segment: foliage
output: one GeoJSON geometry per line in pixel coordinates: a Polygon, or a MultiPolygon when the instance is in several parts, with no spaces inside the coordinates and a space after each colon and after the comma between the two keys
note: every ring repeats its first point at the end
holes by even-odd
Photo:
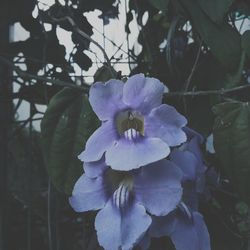
{"type": "Polygon", "coordinates": [[[93,112],[84,94],[78,91],[66,88],[59,92],[51,99],[41,125],[41,129],[43,141],[45,159],[49,174],[52,181],[57,188],[66,194],[70,195],[74,184],[82,172],[82,164],[77,158],[88,138],[97,127],[98,121],[93,112]]]}
{"type": "MultiPolygon", "coordinates": [[[[4,31],[7,26],[19,22],[31,35],[24,41],[15,41],[0,47],[0,67],[8,66],[17,73],[13,75],[13,80],[20,86],[11,96],[17,100],[16,111],[20,102],[24,100],[30,104],[30,119],[17,125],[13,123],[10,129],[13,135],[8,144],[9,154],[7,204],[8,216],[10,223],[6,230],[7,250],[28,249],[24,232],[32,223],[36,230],[31,240],[34,249],[48,249],[51,242],[47,240],[47,217],[51,215],[53,244],[62,249],[99,249],[92,225],[92,214],[76,217],[67,205],[67,196],[71,193],[74,182],[82,172],[81,162],[77,158],[78,153],[84,148],[86,141],[98,124],[87,100],[88,88],[85,83],[89,69],[94,63],[89,56],[91,52],[90,45],[94,29],[84,14],[97,9],[104,25],[108,25],[111,19],[118,18],[120,1],[110,0],[65,0],[65,6],[58,1],[43,10],[36,1],[3,0],[0,5],[0,30],[4,31]],[[37,108],[37,104],[48,105],[41,125],[42,133],[25,127],[37,115],[41,115],[37,108]],[[65,31],[70,31],[74,47],[69,56],[66,55],[66,48],[58,38],[57,31],[59,27],[65,31]],[[30,207],[34,208],[32,214],[34,222],[22,227],[23,219],[28,213],[30,207]],[[75,64],[81,69],[80,85],[75,70],[75,64]],[[31,183],[26,182],[26,174],[32,168],[31,183]],[[21,61],[24,65],[22,74],[14,68],[20,66],[21,61]],[[49,178],[52,183],[52,191],[46,188],[49,178]],[[38,16],[31,15],[35,7],[38,11],[38,16]],[[17,236],[18,244],[9,240],[17,236]],[[45,30],[45,25],[51,24],[51,30],[45,30]],[[85,33],[85,38],[78,32],[77,28],[85,33]],[[52,204],[47,213],[48,199],[52,204]],[[69,16],[75,25],[64,18],[69,16]],[[36,194],[38,198],[28,198],[36,194]],[[11,218],[14,212],[17,219],[11,218]],[[86,230],[82,231],[82,223],[86,230]]],[[[202,133],[206,140],[211,133],[214,137],[215,154],[203,148],[209,170],[214,169],[220,177],[219,181],[209,192],[209,197],[201,208],[208,224],[214,250],[244,250],[249,248],[249,240],[250,170],[249,155],[250,145],[249,102],[250,90],[249,86],[250,72],[250,30],[242,32],[242,28],[250,17],[250,3],[246,0],[154,0],[129,0],[124,28],[128,36],[135,31],[130,30],[132,22],[137,22],[139,29],[138,42],[143,49],[137,54],[137,46],[129,48],[128,56],[136,62],[130,65],[131,70],[130,74],[141,73],[160,79],[168,88],[170,93],[165,95],[164,102],[171,104],[187,117],[188,125],[202,133]],[[145,12],[149,14],[145,22],[145,12]]],[[[107,61],[95,72],[94,81],[106,81],[115,76],[121,79],[126,76],[121,74],[113,61],[107,61]]],[[[164,246],[171,248],[167,239],[159,239],[152,242],[151,249],[159,250],[164,246]]],[[[3,31],[1,45],[5,35],[3,31]]]]}
{"type": "Polygon", "coordinates": [[[228,102],[219,104],[214,107],[214,111],[216,115],[214,126],[214,135],[215,149],[228,176],[236,187],[238,191],[245,199],[248,203],[250,200],[250,193],[249,195],[250,188],[249,184],[250,172],[250,168],[249,155],[250,151],[249,138],[249,131],[250,111],[248,102],[228,102]]]}

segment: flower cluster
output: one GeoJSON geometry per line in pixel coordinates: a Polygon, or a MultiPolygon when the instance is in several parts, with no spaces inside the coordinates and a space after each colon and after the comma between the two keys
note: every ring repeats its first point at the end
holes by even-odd
{"type": "Polygon", "coordinates": [[[138,244],[143,250],[149,247],[151,237],[169,236],[178,250],[196,250],[210,250],[209,236],[202,217],[198,211],[198,197],[204,187],[204,173],[206,169],[203,163],[199,146],[202,140],[199,134],[185,127],[187,122],[184,116],[178,113],[174,107],[161,103],[164,90],[164,85],[157,79],[144,77],[143,73],[130,77],[126,83],[118,80],[111,80],[104,84],[99,82],[92,85],[89,94],[90,103],[102,124],[91,136],[87,142],[84,151],[79,155],[79,159],[83,161],[84,173],[76,183],[70,201],[71,206],[78,212],[93,210],[99,210],[95,220],[95,227],[100,245],[106,250],[129,250],[138,244]]]}

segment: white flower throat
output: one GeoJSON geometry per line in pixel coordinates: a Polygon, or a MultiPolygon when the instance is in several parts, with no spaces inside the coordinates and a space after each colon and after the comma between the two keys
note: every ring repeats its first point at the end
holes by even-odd
{"type": "Polygon", "coordinates": [[[116,117],[116,126],[119,134],[129,140],[135,140],[142,136],[144,136],[144,118],[139,112],[130,110],[126,110],[126,111],[119,112],[117,116],[116,117]]]}
{"type": "Polygon", "coordinates": [[[114,190],[115,190],[113,196],[113,204],[118,208],[122,210],[123,209],[124,209],[129,202],[132,197],[132,192],[131,192],[133,188],[133,177],[132,175],[127,173],[128,172],[119,172],[109,169],[107,172],[107,176],[110,182],[110,184],[111,182],[114,190]]]}

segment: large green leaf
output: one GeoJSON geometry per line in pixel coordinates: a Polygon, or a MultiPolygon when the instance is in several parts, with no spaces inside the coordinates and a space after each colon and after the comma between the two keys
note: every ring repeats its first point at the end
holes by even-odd
{"type": "Polygon", "coordinates": [[[148,0],[149,3],[157,9],[160,10],[161,10],[165,15],[168,7],[169,0],[148,0]]]}
{"type": "Polygon", "coordinates": [[[198,4],[191,0],[179,0],[182,5],[187,11],[191,18],[193,26],[200,35],[202,39],[210,48],[213,54],[227,70],[232,71],[236,71],[240,62],[241,52],[241,42],[240,35],[228,24],[224,22],[219,24],[214,23],[204,12],[198,4]]]}
{"type": "Polygon", "coordinates": [[[87,99],[83,93],[73,89],[65,88],[53,97],[50,102],[41,124],[42,136],[44,151],[48,172],[54,185],[60,190],[70,195],[75,182],[82,172],[82,163],[77,158],[78,155],[84,148],[86,141],[93,132],[98,127],[98,120],[91,108],[87,99]]]}
{"type": "Polygon", "coordinates": [[[249,59],[250,57],[250,30],[247,30],[247,32],[246,30],[242,36],[242,37],[241,41],[243,50],[245,51],[249,59]]]}
{"type": "Polygon", "coordinates": [[[44,166],[41,143],[41,138],[40,133],[34,130],[30,131],[26,128],[20,129],[17,127],[15,127],[15,133],[8,142],[8,150],[10,158],[9,163],[11,167],[8,170],[8,176],[9,190],[14,193],[21,200],[27,204],[29,197],[29,189],[38,190],[42,190],[47,187],[47,175],[44,166]],[[32,180],[27,180],[30,178],[32,180]]]}
{"type": "Polygon", "coordinates": [[[204,12],[210,17],[212,21],[217,22],[218,22],[222,21],[228,11],[229,8],[232,4],[233,0],[198,0],[197,2],[201,7],[204,12]]]}
{"type": "Polygon", "coordinates": [[[220,104],[216,105],[213,110],[216,115],[214,126],[214,137],[215,149],[223,167],[228,175],[229,178],[238,191],[246,201],[250,202],[250,133],[250,110],[249,103],[235,102],[227,102],[220,104]]]}

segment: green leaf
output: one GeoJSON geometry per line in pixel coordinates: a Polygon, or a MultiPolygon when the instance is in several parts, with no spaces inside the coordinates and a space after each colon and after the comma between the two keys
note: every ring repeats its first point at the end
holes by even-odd
{"type": "Polygon", "coordinates": [[[219,104],[214,107],[213,110],[216,115],[214,126],[214,142],[215,150],[221,162],[222,166],[225,170],[228,176],[232,183],[238,191],[241,196],[249,203],[250,201],[250,132],[250,108],[248,102],[244,103],[240,102],[228,102],[219,104]]]}
{"type": "Polygon", "coordinates": [[[41,124],[43,147],[44,145],[44,153],[48,172],[54,185],[61,191],[69,195],[70,195],[74,184],[82,172],[82,164],[77,157],[84,148],[86,141],[98,126],[98,120],[91,108],[87,99],[83,93],[73,89],[65,88],[53,97],[50,102],[41,124]]]}
{"type": "Polygon", "coordinates": [[[248,31],[245,31],[243,35],[242,34],[241,42],[243,50],[245,51],[249,59],[250,57],[250,30],[246,30],[248,31]]]}
{"type": "Polygon", "coordinates": [[[75,63],[77,63],[80,68],[86,71],[90,70],[89,69],[92,65],[92,61],[89,57],[89,56],[84,53],[84,52],[79,49],[77,49],[77,51],[72,55],[74,56],[72,56],[75,63]]]}
{"type": "Polygon", "coordinates": [[[162,11],[163,14],[167,14],[166,13],[168,6],[169,0],[148,0],[149,3],[157,9],[162,11]]]}
{"type": "Polygon", "coordinates": [[[36,84],[32,85],[24,85],[20,88],[18,93],[18,97],[32,103],[46,105],[49,99],[50,100],[60,89],[61,91],[62,87],[54,85],[50,86],[42,83],[37,82],[36,84]]]}
{"type": "Polygon", "coordinates": [[[232,5],[233,1],[234,0],[198,0],[198,3],[202,9],[209,17],[212,21],[217,22],[221,22],[225,16],[228,11],[229,7],[232,5]]]}
{"type": "Polygon", "coordinates": [[[26,128],[20,130],[18,127],[15,127],[15,136],[12,136],[8,143],[8,151],[10,156],[10,160],[9,162],[11,167],[8,170],[8,176],[9,190],[14,193],[21,200],[27,202],[29,198],[29,185],[31,185],[34,190],[41,190],[47,187],[47,175],[44,166],[41,143],[41,137],[39,132],[32,130],[32,134],[30,134],[28,129],[26,128]],[[32,180],[30,184],[27,180],[29,175],[32,180]]]}
{"type": "Polygon", "coordinates": [[[98,68],[94,75],[94,82],[99,82],[97,81],[105,82],[113,78],[115,77],[113,76],[118,76],[118,72],[116,72],[113,68],[111,69],[106,65],[101,66],[103,67],[98,68]],[[112,73],[113,71],[113,75],[112,73]]]}
{"type": "Polygon", "coordinates": [[[229,24],[225,23],[216,24],[212,21],[196,3],[191,0],[179,0],[182,5],[187,11],[191,17],[192,23],[197,32],[199,33],[202,39],[210,48],[213,54],[227,70],[232,71],[236,71],[240,62],[241,52],[241,45],[240,36],[229,24]]]}

